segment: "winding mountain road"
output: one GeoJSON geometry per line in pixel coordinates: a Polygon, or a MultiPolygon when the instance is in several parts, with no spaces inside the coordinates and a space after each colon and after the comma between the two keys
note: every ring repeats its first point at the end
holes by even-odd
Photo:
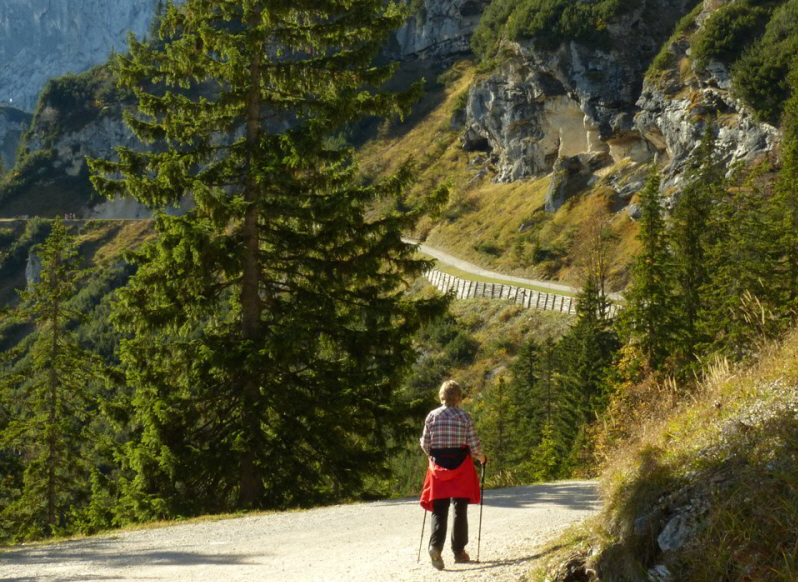
{"type": "MultiPolygon", "coordinates": [[[[484,499],[480,563],[454,564],[448,547],[443,555],[447,567],[442,573],[433,569],[424,550],[420,564],[416,562],[424,511],[415,500],[385,501],[336,506],[304,511],[266,514],[214,521],[205,521],[120,533],[41,546],[17,547],[0,554],[0,582],[34,582],[135,581],[256,582],[411,582],[431,580],[474,581],[512,581],[525,579],[525,574],[542,554],[541,545],[571,524],[594,514],[598,508],[597,483],[588,481],[567,481],[487,491],[484,499]]],[[[471,542],[467,548],[476,559],[480,506],[470,506],[471,542]]],[[[424,539],[427,543],[430,523],[427,518],[424,539]]]]}
{"type": "MultiPolygon", "coordinates": [[[[440,250],[421,243],[415,240],[404,238],[404,242],[416,245],[420,252],[433,258],[440,263],[453,267],[470,274],[498,280],[528,285],[561,293],[577,295],[581,289],[554,282],[518,277],[487,270],[467,261],[460,259],[440,250]]],[[[623,301],[622,293],[615,292],[606,294],[613,301],[623,301]]]]}
{"type": "Polygon", "coordinates": [[[419,251],[435,259],[443,264],[451,266],[471,274],[496,279],[517,283],[525,284],[552,290],[553,291],[577,294],[579,289],[565,285],[548,281],[530,279],[502,274],[497,272],[487,270],[464,260],[455,257],[445,252],[414,240],[408,239],[403,239],[408,243],[417,245],[419,251]]]}

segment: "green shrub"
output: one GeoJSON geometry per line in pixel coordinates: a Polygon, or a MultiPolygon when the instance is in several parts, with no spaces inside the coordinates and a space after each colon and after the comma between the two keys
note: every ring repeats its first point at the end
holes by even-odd
{"type": "MultiPolygon", "coordinates": [[[[49,81],[40,95],[30,131],[35,132],[46,147],[50,147],[54,139],[66,132],[79,130],[87,124],[101,116],[112,107],[132,98],[132,93],[128,90],[117,87],[117,77],[108,64],[102,64],[94,67],[83,73],[77,74],[67,74],[49,81]]],[[[31,136],[24,136],[23,141],[27,142],[31,136]]]]}
{"type": "Polygon", "coordinates": [[[444,352],[450,362],[455,365],[460,365],[472,363],[479,349],[479,343],[475,339],[465,332],[461,331],[444,347],[444,352]]]}
{"type": "Polygon", "coordinates": [[[776,122],[780,116],[782,105],[789,95],[788,77],[798,49],[798,0],[790,0],[774,11],[761,39],[744,52],[733,68],[732,75],[734,90],[747,104],[753,108],[760,120],[776,122]]]}
{"type": "Polygon", "coordinates": [[[700,32],[696,34],[691,44],[691,55],[699,66],[705,66],[707,59],[715,59],[725,63],[732,63],[739,57],[749,43],[762,35],[772,11],[766,8],[737,3],[724,6],[720,8],[711,15],[704,24],[700,32]]]}
{"type": "Polygon", "coordinates": [[[646,73],[646,77],[650,77],[666,70],[674,65],[673,56],[669,49],[676,42],[687,33],[687,32],[695,23],[696,18],[703,8],[703,4],[700,1],[691,11],[680,19],[667,42],[663,44],[659,52],[652,61],[649,66],[646,73]]]}
{"type": "Polygon", "coordinates": [[[486,9],[472,38],[472,47],[477,55],[484,59],[493,53],[496,44],[503,33],[511,40],[534,39],[535,45],[544,48],[555,48],[562,42],[568,40],[576,40],[592,46],[602,46],[609,41],[606,27],[611,20],[639,6],[641,0],[582,0],[575,2],[571,0],[494,0],[486,9]]]}
{"type": "Polygon", "coordinates": [[[50,149],[46,149],[24,154],[17,162],[14,168],[6,172],[0,179],[0,202],[6,201],[35,182],[54,175],[52,164],[56,153],[50,149]]]}
{"type": "Polygon", "coordinates": [[[498,247],[495,243],[491,242],[486,242],[484,243],[479,243],[473,246],[476,251],[490,255],[498,257],[502,255],[502,249],[498,247]]]}

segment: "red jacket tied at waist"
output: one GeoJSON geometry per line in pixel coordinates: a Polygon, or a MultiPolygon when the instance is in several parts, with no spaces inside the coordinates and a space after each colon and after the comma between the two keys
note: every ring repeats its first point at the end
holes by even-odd
{"type": "Polygon", "coordinates": [[[432,500],[446,498],[468,498],[470,504],[478,504],[480,500],[480,491],[478,475],[472,459],[469,455],[457,469],[451,470],[438,466],[430,459],[422,491],[420,503],[425,510],[432,511],[432,500]]]}

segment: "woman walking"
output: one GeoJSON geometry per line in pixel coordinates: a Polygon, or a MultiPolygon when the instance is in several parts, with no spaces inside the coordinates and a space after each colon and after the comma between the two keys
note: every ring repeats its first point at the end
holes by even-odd
{"type": "Polygon", "coordinates": [[[469,503],[478,504],[480,500],[480,486],[473,459],[485,464],[487,460],[483,452],[470,415],[461,408],[462,390],[457,382],[450,380],[443,382],[439,392],[441,406],[430,412],[426,418],[421,441],[421,447],[430,459],[421,497],[421,504],[424,509],[432,512],[432,531],[429,544],[429,554],[434,568],[444,569],[442,554],[446,536],[449,506],[454,504],[454,519],[451,542],[455,563],[465,563],[471,560],[465,548],[468,542],[467,508],[469,503]]]}

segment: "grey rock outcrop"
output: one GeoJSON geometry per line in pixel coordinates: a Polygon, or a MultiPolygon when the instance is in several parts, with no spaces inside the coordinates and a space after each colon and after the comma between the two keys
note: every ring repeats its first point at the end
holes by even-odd
{"type": "Polygon", "coordinates": [[[621,17],[608,27],[613,47],[607,51],[573,42],[563,43],[554,51],[537,49],[533,42],[505,43],[505,55],[510,55],[495,75],[474,85],[469,96],[467,126],[472,135],[486,138],[500,159],[497,181],[506,182],[551,171],[556,159],[584,153],[608,152],[615,158],[629,157],[641,161],[649,159],[654,151],[635,130],[634,113],[648,63],[685,9],[684,3],[661,0],[648,0],[635,10],[621,17]],[[654,20],[644,18],[648,10],[661,16],[654,20]]]}
{"type": "Polygon", "coordinates": [[[477,25],[484,9],[491,0],[420,0],[412,4],[417,8],[415,15],[408,19],[407,23],[394,34],[394,42],[389,51],[393,57],[403,59],[419,58],[440,59],[470,52],[470,36],[477,25]]]}
{"type": "Polygon", "coordinates": [[[32,249],[29,253],[25,271],[26,280],[26,284],[28,288],[35,284],[39,283],[41,281],[42,261],[35,249],[32,249]]]}
{"type": "MultiPolygon", "coordinates": [[[[61,134],[52,145],[55,156],[53,167],[62,170],[66,175],[74,177],[80,174],[86,163],[86,157],[108,157],[112,155],[115,147],[120,146],[141,150],[142,146],[140,142],[122,120],[120,114],[111,116],[105,115],[92,121],[77,131],[61,134]]],[[[35,133],[30,141],[29,146],[33,151],[43,147],[35,133]]]]}
{"type": "Polygon", "coordinates": [[[27,129],[31,121],[32,115],[12,107],[0,106],[0,158],[2,158],[3,166],[7,169],[13,167],[17,148],[23,132],[27,129]]]}
{"type": "MultiPolygon", "coordinates": [[[[555,160],[583,154],[608,153],[616,162],[627,158],[637,163],[655,160],[663,169],[662,192],[679,191],[686,165],[700,141],[708,115],[721,115],[716,145],[717,156],[728,164],[750,160],[773,149],[777,139],[777,129],[757,121],[731,93],[730,75],[721,63],[711,62],[701,71],[684,72],[680,64],[688,51],[687,43],[678,42],[669,47],[674,69],[652,81],[644,78],[650,61],[688,6],[663,0],[645,0],[638,9],[615,20],[608,28],[612,37],[611,49],[606,51],[569,41],[550,51],[537,49],[533,42],[505,43],[503,65],[489,78],[479,81],[470,89],[463,134],[464,149],[489,151],[497,161],[496,182],[508,182],[554,171],[555,160]],[[644,18],[651,13],[659,14],[657,20],[644,18]]],[[[709,2],[697,22],[718,6],[709,2]]],[[[553,197],[546,205],[552,208],[559,206],[553,197]]],[[[619,194],[619,199],[629,202],[629,196],[619,194]]]]}
{"type": "Polygon", "coordinates": [[[141,38],[148,30],[159,0],[0,0],[0,78],[0,103],[9,104],[31,112],[36,105],[37,96],[48,80],[70,72],[81,72],[95,65],[106,61],[111,51],[124,52],[127,47],[127,34],[131,32],[141,38]]]}
{"type": "Polygon", "coordinates": [[[509,182],[550,170],[557,158],[573,156],[583,152],[598,151],[598,132],[580,108],[579,103],[567,94],[565,87],[553,76],[535,70],[522,61],[511,61],[501,72],[472,87],[468,98],[465,140],[466,149],[479,149],[472,144],[484,143],[482,150],[491,150],[499,156],[497,181],[509,182]]]}
{"type": "MultiPolygon", "coordinates": [[[[743,104],[731,94],[728,72],[722,64],[715,62],[704,71],[698,73],[694,71],[685,79],[678,79],[678,71],[670,71],[664,79],[645,82],[637,104],[640,110],[635,117],[635,126],[640,135],[659,152],[665,166],[662,171],[662,192],[678,190],[682,186],[685,166],[699,143],[706,127],[706,121],[710,116],[719,118],[715,147],[717,156],[730,167],[737,162],[750,160],[772,150],[778,138],[778,129],[766,123],[757,122],[743,104]]],[[[670,47],[678,58],[684,56],[685,47],[677,46],[670,47]]]]}
{"type": "Polygon", "coordinates": [[[580,154],[575,156],[558,158],[553,167],[553,175],[545,199],[545,212],[554,212],[558,209],[570,198],[587,187],[594,171],[610,162],[610,157],[606,152],[597,154],[580,154]]]}

